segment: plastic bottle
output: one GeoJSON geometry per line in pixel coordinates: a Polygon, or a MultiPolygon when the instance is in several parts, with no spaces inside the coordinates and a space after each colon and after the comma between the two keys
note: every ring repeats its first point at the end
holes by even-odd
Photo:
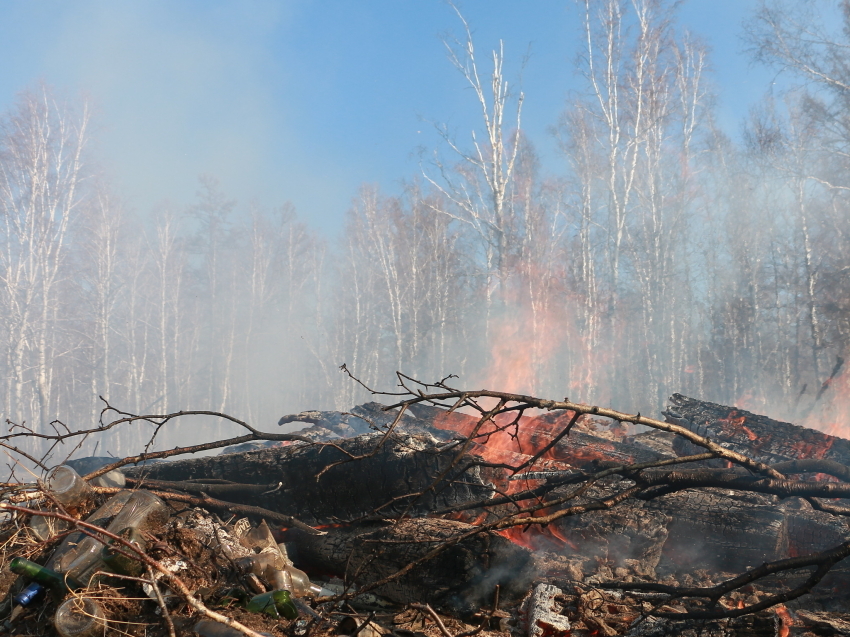
{"type": "Polygon", "coordinates": [[[275,590],[252,597],[246,605],[246,609],[252,612],[267,614],[275,618],[281,617],[292,620],[297,618],[299,614],[296,607],[291,600],[290,593],[285,590],[275,590]]]}
{"type": "Polygon", "coordinates": [[[51,569],[39,565],[26,559],[18,557],[12,560],[9,567],[12,572],[28,577],[36,582],[57,592],[63,595],[70,590],[80,587],[78,582],[72,577],[63,575],[51,569]]]}
{"type": "MultiPolygon", "coordinates": [[[[101,549],[101,559],[112,572],[138,577],[146,571],[143,563],[124,554],[131,553],[131,549],[111,539],[108,544],[101,549]]],[[[116,534],[136,546],[139,550],[144,551],[146,547],[146,543],[139,530],[128,527],[116,534]]]]}
{"type": "Polygon", "coordinates": [[[94,492],[85,480],[73,469],[65,465],[59,465],[52,470],[48,476],[46,486],[51,495],[64,507],[76,507],[92,497],[94,492]]]}
{"type": "MultiPolygon", "coordinates": [[[[202,637],[241,637],[242,633],[222,623],[211,620],[201,620],[194,625],[193,632],[202,637]]],[[[257,633],[268,637],[272,637],[271,633],[262,632],[257,633]]]]}
{"type": "Polygon", "coordinates": [[[61,637],[92,637],[105,634],[106,620],[100,604],[88,597],[72,597],[61,604],[56,611],[54,618],[54,626],[61,637]]]}

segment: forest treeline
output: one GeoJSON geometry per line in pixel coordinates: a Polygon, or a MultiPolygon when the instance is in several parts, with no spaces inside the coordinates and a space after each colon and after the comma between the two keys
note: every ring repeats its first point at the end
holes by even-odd
{"type": "MultiPolygon", "coordinates": [[[[850,385],[843,367],[830,379],[850,340],[850,103],[850,63],[846,32],[834,35],[800,4],[763,6],[748,25],[748,41],[756,60],[784,69],[800,83],[757,104],[734,138],[720,129],[715,119],[709,48],[676,26],[671,2],[587,0],[577,68],[585,83],[552,126],[564,160],[557,170],[542,171],[532,141],[522,133],[522,94],[504,74],[502,51],[477,59],[469,36],[449,43],[450,60],[468,83],[482,121],[473,138],[457,139],[441,128],[445,144],[397,196],[367,184],[357,193],[338,241],[319,237],[288,205],[274,211],[230,200],[212,177],[201,178],[196,204],[185,210],[162,205],[142,215],[117,197],[89,151],[92,124],[86,104],[63,101],[42,84],[24,92],[0,124],[0,357],[3,417],[45,431],[56,418],[72,427],[93,424],[105,398],[115,407],[135,413],[165,413],[189,408],[224,411],[267,429],[284,413],[316,408],[346,409],[369,396],[338,369],[342,363],[371,387],[392,388],[396,369],[428,381],[457,373],[460,385],[551,395],[657,414],[669,393],[675,391],[833,430],[849,424],[850,385]]],[[[149,431],[114,435],[111,453],[133,452],[149,431]]]]}

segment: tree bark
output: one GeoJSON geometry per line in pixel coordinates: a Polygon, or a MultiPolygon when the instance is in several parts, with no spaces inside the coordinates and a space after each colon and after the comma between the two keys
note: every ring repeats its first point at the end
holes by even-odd
{"type": "MultiPolygon", "coordinates": [[[[446,449],[430,441],[410,436],[393,436],[378,446],[384,435],[375,433],[340,441],[338,447],[325,444],[298,444],[216,456],[160,463],[127,471],[130,476],[172,481],[201,480],[220,480],[257,485],[279,484],[279,489],[271,488],[265,493],[246,491],[239,499],[240,503],[258,506],[292,516],[310,525],[333,524],[353,520],[374,513],[390,518],[405,513],[420,515],[461,502],[492,497],[493,489],[482,478],[479,468],[473,467],[460,476],[450,466],[458,452],[454,449],[446,449]],[[446,470],[448,474],[432,489],[418,498],[414,494],[427,490],[446,470]],[[362,457],[352,462],[349,454],[362,457]]],[[[457,467],[465,467],[473,458],[466,457],[457,462],[457,467]]]]}
{"type": "MultiPolygon", "coordinates": [[[[811,429],[776,420],[740,409],[690,398],[679,394],[674,394],[669,400],[669,406],[665,414],[667,421],[684,426],[696,433],[725,443],[729,449],[743,453],[761,462],[771,464],[798,459],[819,459],[832,460],[845,465],[850,464],[850,441],[811,429]]],[[[673,448],[681,455],[687,455],[692,445],[683,439],[675,439],[673,448]]]]}

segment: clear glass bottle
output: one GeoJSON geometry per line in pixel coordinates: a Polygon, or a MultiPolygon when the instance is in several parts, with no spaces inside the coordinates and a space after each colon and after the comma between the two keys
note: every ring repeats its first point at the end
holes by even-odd
{"type": "Polygon", "coordinates": [[[119,488],[123,488],[126,484],[126,477],[120,470],[116,469],[92,479],[88,482],[93,486],[119,488]]]}
{"type": "MultiPolygon", "coordinates": [[[[79,531],[68,535],[54,552],[46,564],[47,567],[61,573],[67,572],[69,566],[74,560],[80,551],[93,543],[101,544],[97,541],[79,531]]],[[[123,508],[133,493],[130,489],[117,493],[87,518],[85,522],[101,527],[106,527],[111,519],[123,508]]]]}
{"type": "Polygon", "coordinates": [[[236,566],[244,573],[252,573],[260,577],[265,578],[270,569],[275,570],[284,568],[286,564],[281,555],[276,552],[264,552],[245,557],[235,559],[236,566]]]}
{"type": "Polygon", "coordinates": [[[287,564],[283,556],[276,552],[264,552],[250,556],[236,559],[234,563],[245,573],[251,573],[262,578],[275,589],[290,591],[293,596],[298,597],[320,595],[322,589],[312,583],[306,573],[292,566],[287,564]]]}
{"type": "MultiPolygon", "coordinates": [[[[131,549],[111,539],[101,550],[101,559],[112,572],[137,577],[141,576],[145,571],[145,566],[140,560],[129,557],[123,553],[131,553],[131,549]]],[[[145,550],[146,542],[139,531],[130,526],[115,534],[133,544],[140,552],[145,550]]]]}
{"type": "Polygon", "coordinates": [[[54,618],[54,626],[61,637],[91,637],[104,634],[107,623],[101,606],[94,600],[88,597],[72,597],[61,604],[56,611],[54,618]]]}
{"type": "Polygon", "coordinates": [[[55,535],[67,529],[69,525],[63,520],[47,516],[33,515],[30,520],[29,527],[36,536],[42,541],[47,541],[55,535]]]}
{"type": "MultiPolygon", "coordinates": [[[[138,532],[164,523],[169,517],[168,508],[164,501],[152,493],[144,490],[137,490],[131,494],[124,505],[105,529],[113,533],[129,528],[138,532]]],[[[103,560],[101,553],[105,543],[93,537],[86,537],[78,546],[73,560],[67,566],[67,572],[70,576],[87,585],[94,573],[100,570],[107,570],[107,566],[103,560]]]]}
{"type": "Polygon", "coordinates": [[[92,537],[86,537],[80,545],[72,562],[68,565],[65,573],[68,577],[80,582],[85,586],[89,584],[94,573],[107,570],[107,566],[103,561],[101,557],[101,552],[104,545],[101,541],[92,537]]]}
{"type": "Polygon", "coordinates": [[[320,596],[322,592],[322,588],[312,583],[306,573],[292,566],[287,566],[286,568],[278,570],[271,574],[272,582],[275,588],[287,590],[291,592],[295,597],[314,596],[320,596]]]}
{"type": "Polygon", "coordinates": [[[73,469],[65,465],[59,465],[52,470],[47,478],[46,487],[49,492],[62,506],[74,508],[88,500],[94,495],[94,491],[82,477],[73,469]]]}
{"type": "Polygon", "coordinates": [[[139,490],[134,492],[121,510],[115,517],[106,530],[113,532],[127,528],[133,528],[141,531],[159,526],[165,523],[169,517],[169,509],[165,502],[153,493],[145,490],[139,490]]]}

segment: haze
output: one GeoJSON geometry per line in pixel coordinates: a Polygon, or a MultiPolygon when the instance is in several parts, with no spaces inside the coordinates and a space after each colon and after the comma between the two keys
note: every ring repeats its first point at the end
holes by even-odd
{"type": "MultiPolygon", "coordinates": [[[[104,395],[114,407],[134,412],[215,409],[270,429],[283,414],[317,408],[346,409],[370,396],[337,369],[343,363],[368,385],[392,390],[395,369],[429,380],[459,373],[457,384],[547,394],[656,413],[672,391],[759,410],[843,434],[847,425],[847,375],[840,363],[850,334],[844,281],[850,263],[843,144],[843,66],[830,62],[829,50],[806,51],[824,66],[821,77],[795,64],[794,52],[772,50],[769,35],[789,28],[775,2],[589,3],[592,51],[587,50],[584,3],[479,1],[456,5],[469,25],[489,116],[492,51],[504,46],[505,119],[488,137],[475,91],[446,55],[454,37],[460,68],[467,68],[464,25],[452,5],[436,1],[308,2],[7,2],[0,7],[0,108],[4,114],[3,243],[4,417],[46,429],[54,418],[78,427],[95,421],[104,395]],[[82,163],[70,173],[44,166],[51,192],[32,199],[19,151],[35,123],[49,124],[48,155],[67,166],[78,144],[82,163]],[[614,36],[618,57],[612,76],[603,78],[599,44],[614,36]],[[606,15],[623,29],[606,32],[606,15]]],[[[841,12],[831,3],[803,3],[798,18],[839,42],[841,12]]],[[[114,435],[110,452],[132,451],[148,433],[114,435]]],[[[164,432],[160,445],[182,440],[183,433],[164,432]]],[[[236,431],[216,421],[208,435],[236,431]]]]}

